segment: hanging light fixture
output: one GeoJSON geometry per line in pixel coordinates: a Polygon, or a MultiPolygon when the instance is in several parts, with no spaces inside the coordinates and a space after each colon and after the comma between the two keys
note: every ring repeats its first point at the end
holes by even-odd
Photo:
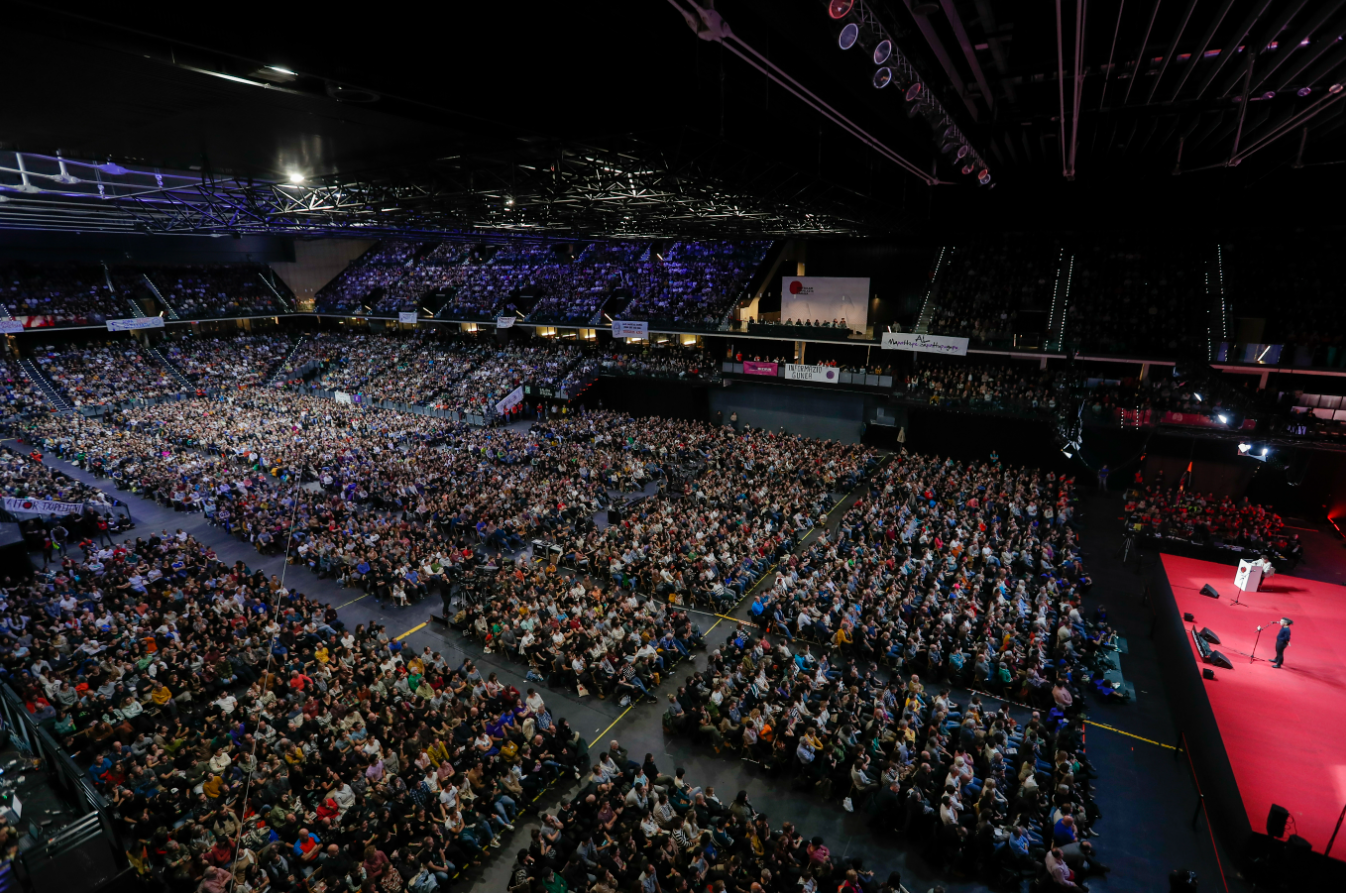
{"type": "Polygon", "coordinates": [[[859,28],[857,24],[853,22],[847,24],[842,30],[838,39],[838,45],[841,50],[850,50],[856,43],[859,37],[859,28]]]}
{"type": "Polygon", "coordinates": [[[892,42],[888,39],[884,39],[877,44],[873,53],[873,61],[875,65],[883,65],[888,61],[892,54],[892,42]]]}

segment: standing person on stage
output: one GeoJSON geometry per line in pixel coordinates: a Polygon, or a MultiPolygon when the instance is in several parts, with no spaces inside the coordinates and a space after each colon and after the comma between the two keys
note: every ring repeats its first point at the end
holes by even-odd
{"type": "Polygon", "coordinates": [[[1283,663],[1285,649],[1290,645],[1291,636],[1291,632],[1289,628],[1293,622],[1290,618],[1282,618],[1280,621],[1280,628],[1277,635],[1275,647],[1276,653],[1272,666],[1279,669],[1283,663]]]}

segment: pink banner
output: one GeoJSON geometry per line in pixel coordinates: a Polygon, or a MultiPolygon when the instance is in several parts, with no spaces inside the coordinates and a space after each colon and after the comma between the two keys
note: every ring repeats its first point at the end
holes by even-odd
{"type": "Polygon", "coordinates": [[[743,366],[743,370],[744,374],[774,376],[778,376],[778,364],[774,362],[766,362],[744,361],[743,366]]]}

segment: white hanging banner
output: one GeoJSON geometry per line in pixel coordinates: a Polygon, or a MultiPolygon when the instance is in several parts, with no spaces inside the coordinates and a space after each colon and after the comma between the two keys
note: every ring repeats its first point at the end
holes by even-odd
{"type": "Polygon", "coordinates": [[[156,328],[163,328],[166,324],[161,316],[149,316],[147,317],[120,319],[110,319],[106,321],[106,326],[109,331],[123,331],[156,328]]]}
{"type": "Polygon", "coordinates": [[[612,323],[612,334],[614,338],[648,338],[648,322],[642,321],[617,320],[612,323]]]}
{"type": "Polygon", "coordinates": [[[503,329],[513,327],[518,318],[514,316],[499,316],[496,321],[497,328],[503,329]]]}
{"type": "Polygon", "coordinates": [[[4,497],[4,508],[11,513],[24,513],[48,515],[67,515],[72,514],[79,515],[83,513],[85,508],[84,503],[68,503],[26,498],[4,497]]]}
{"type": "Polygon", "coordinates": [[[398,313],[399,322],[406,324],[414,324],[418,322],[418,315],[415,311],[407,312],[403,311],[398,313]]]}
{"type": "Polygon", "coordinates": [[[882,336],[882,349],[892,349],[909,351],[961,356],[967,355],[969,339],[964,337],[941,336],[911,333],[901,333],[885,332],[882,336]]]}
{"type": "Polygon", "coordinates": [[[834,384],[839,381],[838,370],[832,367],[813,365],[785,364],[785,379],[790,380],[818,383],[834,384]]]}
{"type": "Polygon", "coordinates": [[[503,414],[518,404],[522,402],[524,395],[524,390],[522,386],[519,386],[498,403],[496,405],[497,414],[503,414]]]}
{"type": "Polygon", "coordinates": [[[8,319],[4,320],[0,320],[0,333],[15,333],[24,331],[24,327],[21,321],[14,319],[8,319]]]}

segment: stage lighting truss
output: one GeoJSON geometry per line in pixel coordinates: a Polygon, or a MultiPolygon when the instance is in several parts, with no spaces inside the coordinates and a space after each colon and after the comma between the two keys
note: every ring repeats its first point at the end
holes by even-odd
{"type": "Polygon", "coordinates": [[[878,89],[897,86],[888,92],[901,95],[909,118],[922,117],[936,134],[939,147],[952,163],[965,174],[976,173],[977,183],[988,186],[992,180],[988,164],[961,131],[950,115],[927,87],[914,67],[902,53],[881,21],[863,0],[823,0],[828,16],[843,25],[838,33],[838,45],[843,51],[858,47],[870,51],[873,64],[878,67],[872,78],[873,86],[878,89]]]}

